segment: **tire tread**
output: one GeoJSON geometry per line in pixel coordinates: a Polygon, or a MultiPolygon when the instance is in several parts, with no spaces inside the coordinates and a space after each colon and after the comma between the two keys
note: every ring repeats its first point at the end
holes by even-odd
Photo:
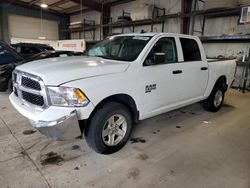
{"type": "Polygon", "coordinates": [[[91,117],[86,130],[84,132],[87,143],[90,147],[98,153],[104,154],[108,154],[113,153],[121,149],[126,143],[129,138],[132,128],[132,120],[131,115],[128,109],[123,105],[117,102],[107,102],[100,106],[94,113],[91,117]],[[100,135],[102,130],[103,122],[105,122],[107,117],[108,116],[115,112],[116,110],[126,116],[128,123],[127,121],[128,127],[128,132],[125,136],[123,140],[116,146],[108,146],[103,143],[102,138],[100,135]]]}

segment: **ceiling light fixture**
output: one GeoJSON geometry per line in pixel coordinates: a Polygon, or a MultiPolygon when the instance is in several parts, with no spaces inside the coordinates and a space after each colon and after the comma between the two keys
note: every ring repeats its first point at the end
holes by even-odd
{"type": "Polygon", "coordinates": [[[48,5],[43,3],[43,4],[40,5],[41,8],[48,8],[48,5]]]}
{"type": "Polygon", "coordinates": [[[39,36],[38,39],[41,40],[46,40],[46,37],[44,36],[39,36]]]}

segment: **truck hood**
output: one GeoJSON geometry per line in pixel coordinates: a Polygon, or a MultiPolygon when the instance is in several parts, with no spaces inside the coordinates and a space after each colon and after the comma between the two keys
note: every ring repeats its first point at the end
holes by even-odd
{"type": "Polygon", "coordinates": [[[69,57],[53,58],[35,61],[21,65],[16,67],[16,70],[22,71],[28,73],[38,76],[43,79],[45,85],[53,85],[55,86],[75,80],[92,77],[123,72],[128,68],[130,62],[124,62],[104,59],[98,57],[78,56],[74,57],[69,57]]]}

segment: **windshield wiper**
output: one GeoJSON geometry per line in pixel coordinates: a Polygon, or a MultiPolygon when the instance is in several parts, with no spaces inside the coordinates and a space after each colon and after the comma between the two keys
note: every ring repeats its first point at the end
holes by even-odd
{"type": "Polygon", "coordinates": [[[99,57],[105,59],[117,60],[124,61],[124,59],[123,58],[119,58],[114,56],[110,56],[100,55],[96,55],[94,56],[89,56],[92,57],[99,57]]]}
{"type": "Polygon", "coordinates": [[[106,56],[102,55],[98,55],[95,57],[100,57],[106,59],[115,59],[111,56],[106,56]]]}

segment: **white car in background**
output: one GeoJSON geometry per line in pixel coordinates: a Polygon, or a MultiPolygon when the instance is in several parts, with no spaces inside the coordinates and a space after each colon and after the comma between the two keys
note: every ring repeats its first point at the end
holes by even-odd
{"type": "Polygon", "coordinates": [[[10,96],[11,103],[22,115],[29,119],[33,126],[42,133],[54,139],[61,140],[73,139],[84,133],[88,145],[98,153],[107,154],[115,152],[122,148],[128,140],[136,122],[194,103],[202,101],[204,107],[208,110],[214,112],[218,111],[222,106],[225,92],[232,82],[235,68],[235,60],[215,61],[207,61],[201,42],[198,37],[178,34],[160,33],[146,33],[142,34],[125,34],[113,36],[107,38],[90,49],[85,56],[77,57],[55,58],[31,62],[17,67],[13,75],[13,92],[10,96]]]}

